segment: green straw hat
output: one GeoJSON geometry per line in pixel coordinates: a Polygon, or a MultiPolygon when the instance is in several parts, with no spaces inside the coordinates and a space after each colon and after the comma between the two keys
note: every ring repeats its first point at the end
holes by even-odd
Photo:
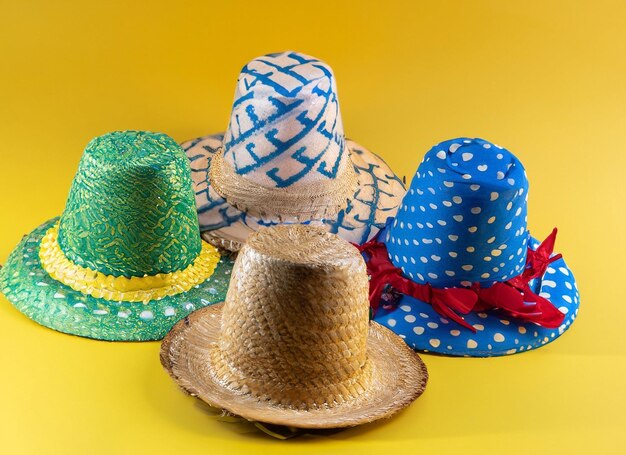
{"type": "Polygon", "coordinates": [[[167,135],[147,132],[127,131],[111,133],[95,138],[87,145],[72,185],[65,209],[61,217],[47,221],[21,240],[0,271],[0,289],[16,308],[38,323],[58,331],[97,339],[139,341],[161,339],[177,321],[196,309],[224,300],[232,265],[229,259],[221,258],[217,250],[200,239],[189,164],[182,149],[167,135]]]}

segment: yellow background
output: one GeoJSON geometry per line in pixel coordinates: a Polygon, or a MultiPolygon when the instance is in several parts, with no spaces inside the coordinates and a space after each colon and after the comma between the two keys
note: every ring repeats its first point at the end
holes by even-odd
{"type": "Polygon", "coordinates": [[[383,156],[397,173],[411,178],[422,155],[436,142],[463,135],[483,137],[510,148],[524,163],[530,177],[529,228],[543,239],[556,224],[560,229],[557,245],[576,274],[582,297],[582,311],[572,329],[554,343],[540,350],[504,358],[467,360],[424,355],[432,379],[424,396],[393,420],[324,437],[300,438],[283,443],[233,425],[213,421],[174,385],[159,366],[159,343],[130,344],[98,342],[61,334],[34,324],[0,297],[0,453],[148,453],[375,453],[626,453],[625,221],[626,87],[626,3],[622,1],[463,1],[363,2],[129,1],[85,2],[0,0],[0,261],[4,261],[21,236],[62,211],[69,186],[85,144],[93,137],[115,129],[142,129],[166,132],[179,141],[226,128],[238,71],[251,57],[290,48],[315,55],[335,68],[346,134],[383,156]]]}

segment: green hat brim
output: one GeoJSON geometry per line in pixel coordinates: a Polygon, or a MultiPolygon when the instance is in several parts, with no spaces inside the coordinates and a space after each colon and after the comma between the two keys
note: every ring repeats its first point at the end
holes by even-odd
{"type": "Polygon", "coordinates": [[[12,252],[0,273],[0,290],[17,309],[34,321],[46,327],[66,333],[100,340],[117,341],[145,341],[162,339],[175,323],[197,309],[223,301],[229,284],[233,261],[225,257],[221,258],[213,274],[206,281],[186,292],[145,303],[121,301],[116,302],[90,296],[74,290],[54,279],[42,268],[39,257],[39,245],[46,232],[57,222],[58,217],[44,223],[22,239],[12,252]]]}

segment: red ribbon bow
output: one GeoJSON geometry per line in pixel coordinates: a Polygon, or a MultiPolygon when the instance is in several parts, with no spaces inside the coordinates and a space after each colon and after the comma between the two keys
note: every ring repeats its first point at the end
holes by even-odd
{"type": "Polygon", "coordinates": [[[560,254],[551,257],[556,239],[557,228],[534,250],[528,247],[526,266],[522,274],[507,281],[497,283],[487,288],[482,288],[478,282],[467,288],[434,288],[429,284],[417,283],[403,276],[401,270],[390,261],[385,244],[378,241],[376,237],[362,245],[355,245],[361,252],[367,255],[367,270],[370,277],[370,305],[374,313],[378,310],[383,290],[388,284],[401,293],[431,304],[437,313],[475,332],[475,329],[460,315],[475,311],[483,311],[497,308],[518,319],[529,321],[548,328],[557,328],[563,323],[564,315],[548,300],[532,292],[529,285],[530,280],[543,276],[549,264],[561,258],[560,254]]]}

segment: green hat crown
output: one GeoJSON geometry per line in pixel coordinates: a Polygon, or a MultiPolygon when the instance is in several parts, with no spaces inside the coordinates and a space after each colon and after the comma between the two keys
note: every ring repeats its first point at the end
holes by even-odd
{"type": "Polygon", "coordinates": [[[136,131],[111,132],[94,139],[87,145],[72,184],[66,206],[60,220],[58,240],[61,249],[68,259],[79,265],[108,275],[132,277],[168,273],[183,269],[193,263],[201,250],[201,244],[189,163],[182,149],[173,139],[164,134],[136,131]]]}

